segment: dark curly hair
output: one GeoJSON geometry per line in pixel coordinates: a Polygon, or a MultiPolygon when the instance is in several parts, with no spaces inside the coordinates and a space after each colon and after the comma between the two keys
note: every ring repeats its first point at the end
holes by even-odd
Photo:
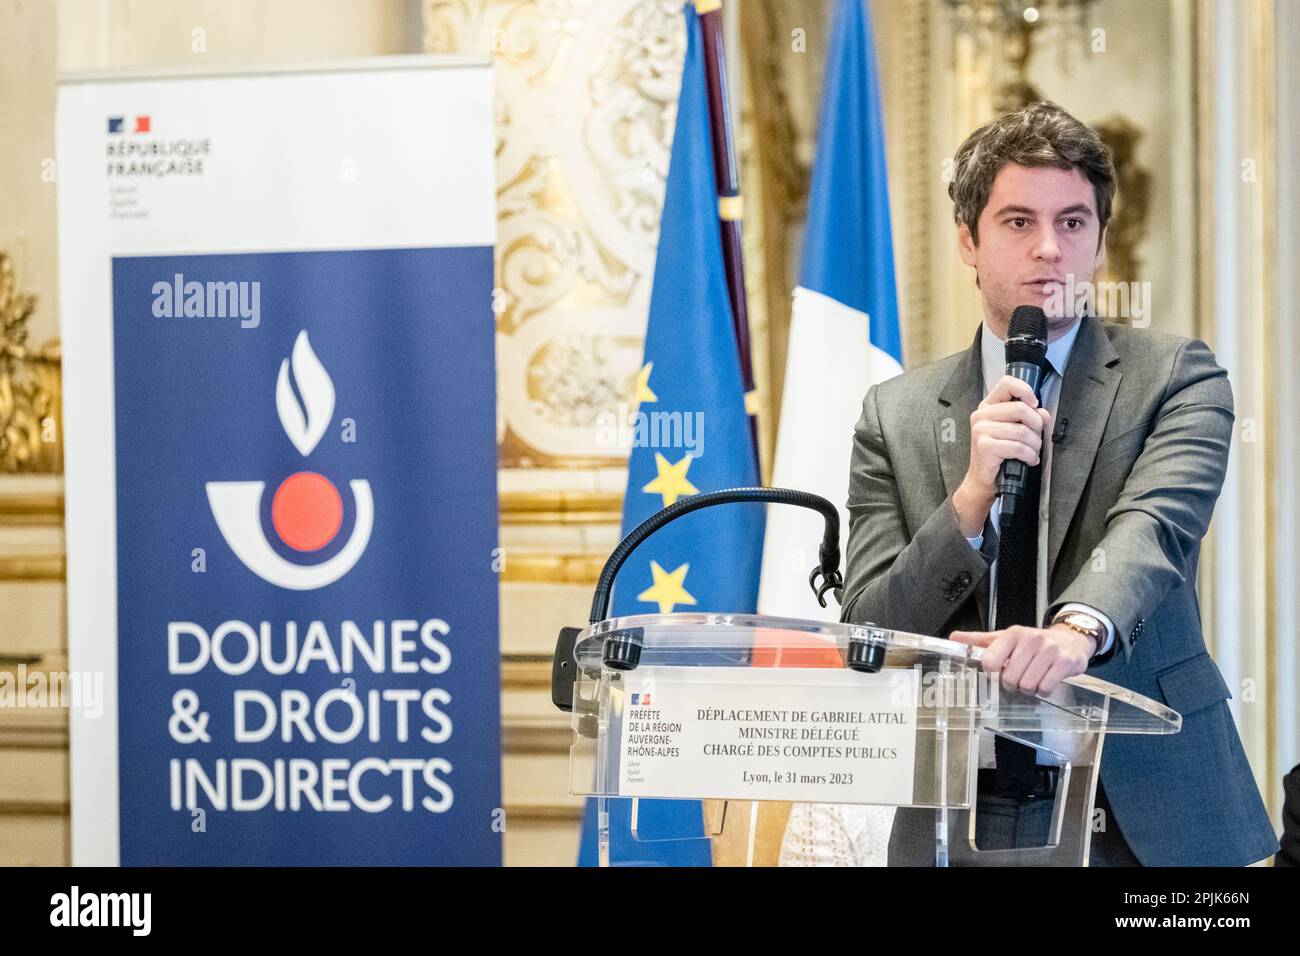
{"type": "Polygon", "coordinates": [[[978,220],[987,203],[996,174],[1007,162],[1028,167],[1052,166],[1063,169],[1079,168],[1093,185],[1100,228],[1099,241],[1110,218],[1117,182],[1110,151],[1095,131],[1051,101],[1041,101],[1005,115],[979,128],[962,143],[955,156],[954,173],[947,192],[954,203],[954,220],[969,227],[973,241],[978,245],[978,220]]]}

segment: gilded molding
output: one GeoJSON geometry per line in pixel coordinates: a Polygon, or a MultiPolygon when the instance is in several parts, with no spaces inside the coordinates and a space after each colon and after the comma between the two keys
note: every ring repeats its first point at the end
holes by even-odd
{"type": "Polygon", "coordinates": [[[561,554],[555,553],[517,553],[508,551],[505,555],[505,563],[501,573],[501,581],[509,583],[540,583],[594,585],[607,559],[607,555],[596,553],[561,554]]]}
{"type": "Polygon", "coordinates": [[[500,519],[502,524],[565,524],[620,523],[622,515],[622,494],[614,492],[582,491],[519,491],[503,492],[500,496],[500,519]]]}
{"type": "Polygon", "coordinates": [[[64,581],[66,574],[66,557],[61,554],[17,554],[13,555],[0,555],[0,581],[47,582],[64,581]]]}
{"type": "Polygon", "coordinates": [[[41,801],[7,800],[0,799],[0,817],[27,816],[43,816],[66,817],[70,814],[70,803],[66,801],[41,801]]]}
{"type": "MultiPolygon", "coordinates": [[[[65,706],[35,708],[0,707],[0,748],[47,750],[67,749],[68,743],[68,712],[65,706]]],[[[45,655],[0,655],[0,671],[14,674],[16,679],[19,664],[26,665],[28,678],[37,673],[45,673],[47,685],[54,682],[47,675],[65,673],[67,669],[66,657],[61,654],[45,655]]]]}
{"type": "Polygon", "coordinates": [[[539,687],[550,687],[551,677],[551,657],[538,655],[501,654],[501,675],[503,689],[511,690],[532,689],[539,687]]]}
{"type": "Polygon", "coordinates": [[[55,473],[62,471],[61,353],[57,341],[37,349],[28,346],[28,322],[36,306],[36,296],[20,291],[13,259],[6,253],[0,252],[0,472],[55,473]]]}
{"type": "Polygon", "coordinates": [[[506,803],[504,808],[508,826],[510,821],[537,822],[580,822],[583,816],[583,807],[582,803],[572,804],[548,803],[506,803]]]}
{"type": "Polygon", "coordinates": [[[59,526],[63,525],[64,509],[64,496],[61,492],[39,493],[20,492],[18,493],[0,494],[0,526],[59,526]]]}
{"type": "Polygon", "coordinates": [[[503,753],[508,756],[535,755],[568,756],[573,743],[573,732],[568,720],[555,720],[544,723],[537,721],[527,721],[506,717],[502,722],[502,743],[503,753]]]}

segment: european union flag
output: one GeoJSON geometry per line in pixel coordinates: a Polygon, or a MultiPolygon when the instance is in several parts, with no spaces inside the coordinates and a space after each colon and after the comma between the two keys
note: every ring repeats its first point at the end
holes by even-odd
{"type": "MultiPolygon", "coordinates": [[[[637,382],[636,409],[622,524],[624,535],[648,517],[682,497],[731,487],[759,485],[723,260],[700,24],[692,4],[685,7],[687,48],[663,212],[643,363],[637,382]]],[[[756,603],[764,524],[762,505],[736,504],[705,509],[676,520],[645,541],[629,558],[618,575],[613,604],[614,616],[681,611],[753,612],[756,603]]],[[[702,810],[698,801],[640,800],[637,840],[630,828],[631,800],[610,800],[610,862],[614,865],[711,865],[711,845],[705,837],[702,810]]],[[[595,865],[597,859],[594,800],[588,800],[579,864],[595,865]]]]}

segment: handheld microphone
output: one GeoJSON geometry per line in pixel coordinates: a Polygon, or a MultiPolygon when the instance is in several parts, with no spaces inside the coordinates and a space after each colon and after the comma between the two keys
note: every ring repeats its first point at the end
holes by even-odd
{"type": "MultiPolygon", "coordinates": [[[[1015,309],[1011,318],[1008,337],[1005,344],[1006,373],[1024,381],[1033,389],[1035,396],[1041,399],[1040,390],[1043,378],[1042,369],[1047,349],[1047,321],[1044,311],[1037,306],[1023,305],[1015,309]]],[[[1015,513],[1025,490],[1029,466],[1018,458],[1003,461],[995,488],[1000,507],[1000,522],[1007,522],[1015,513]]]]}

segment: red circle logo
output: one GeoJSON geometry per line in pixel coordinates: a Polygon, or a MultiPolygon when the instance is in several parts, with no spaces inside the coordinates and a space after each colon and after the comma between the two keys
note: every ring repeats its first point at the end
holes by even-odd
{"type": "Polygon", "coordinates": [[[341,528],[343,510],[341,498],[333,483],[318,473],[303,471],[289,476],[275,492],[271,508],[273,525],[280,538],[290,547],[301,552],[316,551],[328,544],[341,528]]]}

